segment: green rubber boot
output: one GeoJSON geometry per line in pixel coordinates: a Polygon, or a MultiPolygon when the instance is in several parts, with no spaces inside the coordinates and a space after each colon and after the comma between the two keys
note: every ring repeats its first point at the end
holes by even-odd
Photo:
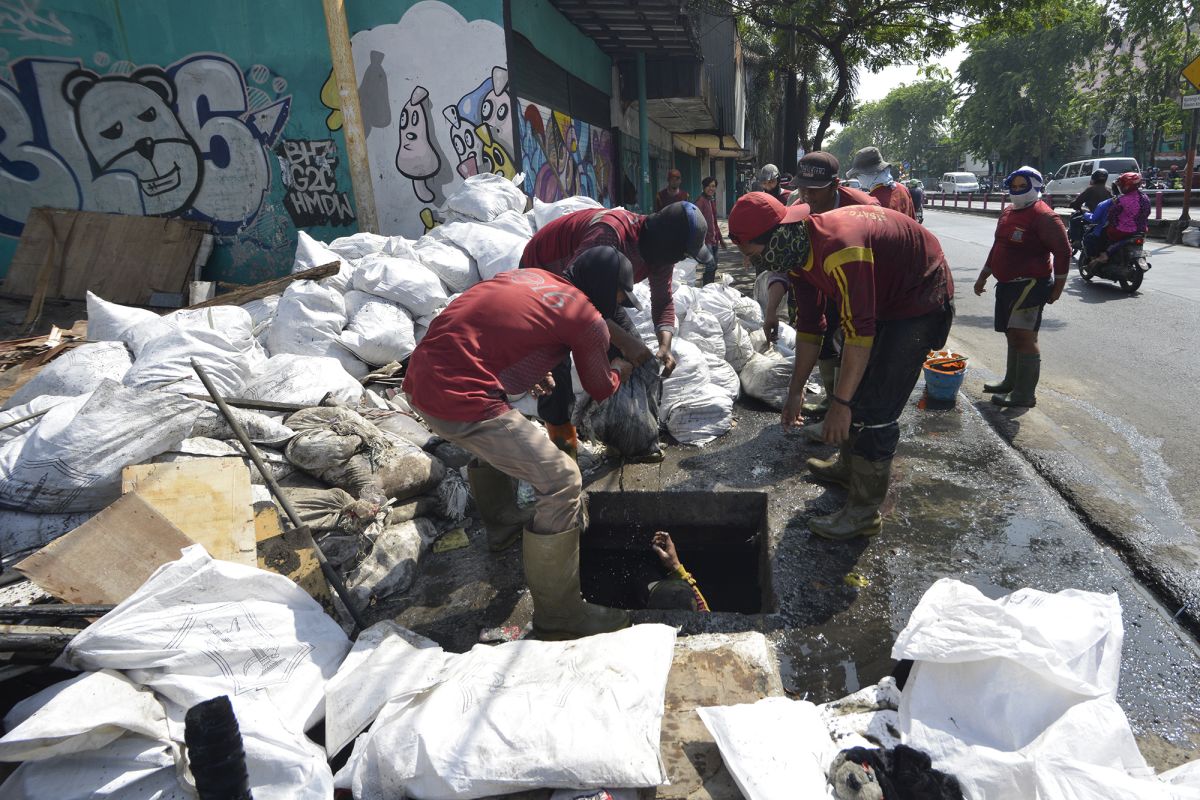
{"type": "Polygon", "coordinates": [[[805,403],[802,407],[802,413],[806,415],[819,416],[827,413],[831,403],[830,398],[835,390],[839,369],[839,359],[823,359],[818,362],[818,367],[824,389],[824,393],[819,401],[814,403],[805,403]]]}
{"type": "Polygon", "coordinates": [[[1007,352],[1007,358],[1005,376],[1000,382],[993,384],[985,384],[982,392],[991,394],[1011,392],[1013,388],[1013,382],[1016,372],[1016,366],[1017,352],[1010,346],[1007,352]]]}
{"type": "Polygon", "coordinates": [[[514,543],[533,516],[533,509],[521,510],[517,504],[515,483],[512,478],[486,462],[477,461],[468,467],[468,478],[474,500],[486,530],[488,547],[493,551],[504,550],[514,543]]]}
{"type": "Polygon", "coordinates": [[[994,404],[1004,407],[1034,407],[1036,403],[1035,391],[1040,378],[1040,354],[1017,354],[1014,377],[1012,390],[1004,394],[994,394],[991,399],[994,404]]]}
{"type": "Polygon", "coordinates": [[[819,480],[841,486],[846,489],[850,488],[851,469],[851,455],[855,437],[852,433],[843,443],[836,454],[830,459],[809,458],[805,463],[811,474],[819,480]]]}
{"type": "Polygon", "coordinates": [[[632,624],[628,612],[588,603],[581,597],[579,562],[579,545],[582,528],[576,527],[563,532],[552,534],[539,534],[526,530],[523,539],[523,555],[525,575],[534,602],[533,633],[540,640],[563,640],[620,630],[632,624]]]}
{"type": "Polygon", "coordinates": [[[882,524],[880,508],[886,498],[890,480],[891,460],[873,462],[856,455],[851,457],[849,494],[846,505],[834,514],[811,519],[808,525],[810,530],[817,535],[830,540],[847,540],[861,536],[872,536],[881,532],[882,524]]]}

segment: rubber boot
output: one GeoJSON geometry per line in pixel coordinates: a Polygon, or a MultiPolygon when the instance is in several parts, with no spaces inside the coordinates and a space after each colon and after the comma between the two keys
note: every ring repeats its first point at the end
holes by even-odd
{"type": "Polygon", "coordinates": [[[818,367],[824,390],[822,397],[818,402],[803,404],[802,411],[805,415],[820,416],[827,413],[831,403],[830,399],[836,386],[840,362],[836,359],[823,359],[818,361],[818,367]]]}
{"type": "Polygon", "coordinates": [[[1006,393],[1012,391],[1014,378],[1016,373],[1016,366],[1017,353],[1015,349],[1010,346],[1007,351],[1007,358],[1005,376],[1000,382],[993,384],[985,384],[982,392],[991,394],[1002,393],[1006,393]]]}
{"type": "Polygon", "coordinates": [[[994,394],[991,399],[994,404],[1004,407],[1034,407],[1036,403],[1035,391],[1040,377],[1040,354],[1018,354],[1016,358],[1015,373],[1012,390],[1005,394],[994,394]]]}
{"type": "Polygon", "coordinates": [[[579,545],[582,528],[575,527],[566,531],[545,535],[526,530],[523,539],[523,556],[525,575],[534,602],[533,633],[539,640],[561,640],[620,630],[632,623],[628,612],[585,602],[581,597],[579,562],[579,545]]]}
{"type": "Polygon", "coordinates": [[[578,462],[578,444],[577,431],[574,425],[570,423],[562,424],[547,424],[546,428],[553,443],[573,460],[578,462]]]}
{"type": "Polygon", "coordinates": [[[809,458],[806,462],[809,471],[819,480],[846,488],[850,488],[850,473],[851,455],[856,435],[852,432],[842,444],[836,454],[830,459],[809,458]]]}
{"type": "Polygon", "coordinates": [[[849,495],[845,507],[831,515],[814,518],[809,521],[809,530],[823,538],[834,540],[846,540],[861,536],[871,536],[879,533],[882,527],[880,508],[886,498],[890,480],[891,460],[873,462],[855,454],[850,460],[849,495]]]}
{"type": "Polygon", "coordinates": [[[517,504],[515,483],[512,478],[486,462],[479,462],[468,467],[468,479],[475,502],[486,530],[488,547],[493,551],[500,551],[512,545],[533,516],[533,508],[522,510],[517,504]]]}

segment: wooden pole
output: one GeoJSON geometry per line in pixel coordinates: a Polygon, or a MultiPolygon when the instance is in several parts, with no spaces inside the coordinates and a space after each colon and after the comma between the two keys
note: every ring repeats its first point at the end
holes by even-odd
{"type": "Polygon", "coordinates": [[[339,89],[340,107],[343,120],[343,130],[360,231],[379,233],[379,227],[367,150],[350,39],[343,0],[323,0],[324,11],[333,68],[339,89]]]}

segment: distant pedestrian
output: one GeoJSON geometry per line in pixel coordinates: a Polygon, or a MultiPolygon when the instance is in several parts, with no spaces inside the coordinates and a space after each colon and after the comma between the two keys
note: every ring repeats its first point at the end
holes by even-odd
{"type": "Polygon", "coordinates": [[[702,193],[696,202],[707,224],[707,234],[705,242],[712,256],[711,261],[704,265],[702,284],[706,285],[715,281],[717,268],[717,254],[724,241],[717,222],[716,211],[716,196],[718,185],[716,177],[710,176],[703,179],[702,184],[702,193]]]}
{"type": "Polygon", "coordinates": [[[869,146],[861,149],[856,153],[851,167],[846,174],[850,178],[856,178],[860,181],[862,189],[877,199],[882,206],[900,212],[913,219],[917,218],[916,211],[911,195],[906,187],[896,181],[892,174],[892,165],[884,160],[878,147],[869,146]]]}
{"type": "Polygon", "coordinates": [[[757,191],[761,191],[770,195],[780,202],[786,204],[787,199],[784,191],[781,185],[781,174],[777,166],[773,164],[766,164],[759,170],[758,181],[759,187],[757,191]]]}
{"type": "Polygon", "coordinates": [[[654,210],[659,212],[672,203],[688,201],[690,197],[689,193],[681,188],[682,177],[679,170],[672,168],[667,172],[668,180],[667,186],[658,192],[655,199],[654,210]]]}
{"type": "Polygon", "coordinates": [[[1040,199],[1043,186],[1043,177],[1035,168],[1024,166],[1009,175],[1004,182],[1012,202],[1000,215],[992,248],[974,286],[976,296],[985,293],[988,276],[996,277],[995,331],[1005,333],[1008,345],[1005,378],[998,383],[984,385],[984,392],[992,394],[992,402],[1000,406],[1033,407],[1036,403],[1035,391],[1040,378],[1041,361],[1038,336],[1045,305],[1055,303],[1062,294],[1071,262],[1071,246],[1060,216],[1040,199]]]}
{"type": "Polygon", "coordinates": [[[1172,164],[1169,170],[1169,175],[1168,175],[1170,188],[1174,189],[1178,188],[1179,168],[1177,164],[1172,164]]]}

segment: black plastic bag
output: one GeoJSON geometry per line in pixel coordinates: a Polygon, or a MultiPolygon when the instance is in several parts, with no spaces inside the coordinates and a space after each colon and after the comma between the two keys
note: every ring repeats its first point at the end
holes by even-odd
{"type": "Polygon", "coordinates": [[[652,359],[633,370],[629,379],[623,382],[615,394],[601,402],[588,401],[578,408],[576,424],[584,434],[607,445],[625,458],[643,457],[659,451],[659,427],[658,411],[662,390],[662,381],[659,375],[660,363],[652,359]]]}

